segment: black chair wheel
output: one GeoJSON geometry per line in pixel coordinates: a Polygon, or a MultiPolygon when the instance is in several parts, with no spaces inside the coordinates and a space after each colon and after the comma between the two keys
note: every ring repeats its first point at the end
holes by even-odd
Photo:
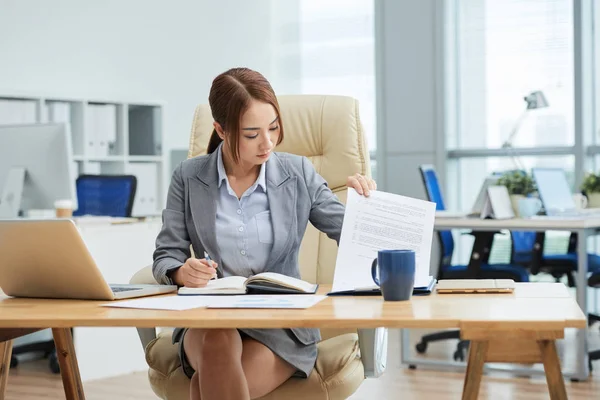
{"type": "Polygon", "coordinates": [[[51,371],[55,374],[61,373],[60,372],[60,368],[56,352],[54,352],[50,354],[49,359],[49,367],[51,371]]]}
{"type": "Polygon", "coordinates": [[[412,365],[412,364],[407,367],[411,370],[416,370],[417,368],[417,366],[416,365],[412,365]]]}
{"type": "Polygon", "coordinates": [[[460,349],[459,349],[454,352],[453,357],[454,361],[464,361],[464,354],[462,350],[460,349]]]}
{"type": "Polygon", "coordinates": [[[420,342],[415,345],[415,347],[416,351],[420,354],[424,354],[426,352],[427,348],[427,343],[425,342],[420,342]]]}
{"type": "Polygon", "coordinates": [[[14,368],[18,366],[19,362],[17,358],[15,356],[11,356],[10,363],[10,368],[14,368]]]}

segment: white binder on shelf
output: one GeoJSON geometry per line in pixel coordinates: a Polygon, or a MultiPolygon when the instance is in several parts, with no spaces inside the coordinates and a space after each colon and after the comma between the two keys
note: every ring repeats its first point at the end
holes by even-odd
{"type": "Polygon", "coordinates": [[[138,163],[130,163],[127,167],[126,171],[128,174],[135,175],[137,179],[137,188],[132,211],[132,216],[151,216],[159,214],[158,207],[157,189],[159,176],[158,171],[158,165],[155,163],[146,163],[140,162],[138,163]]]}
{"type": "Polygon", "coordinates": [[[89,105],[85,108],[84,121],[85,138],[84,149],[84,154],[91,158],[96,158],[96,144],[97,142],[95,124],[95,114],[93,105],[89,105]]]}
{"type": "Polygon", "coordinates": [[[112,104],[104,104],[100,105],[94,105],[96,138],[97,138],[96,151],[96,157],[105,157],[111,154],[111,148],[114,148],[116,140],[116,107],[112,104]]]}
{"type": "Polygon", "coordinates": [[[102,173],[101,170],[101,164],[98,162],[86,162],[85,165],[84,173],[90,175],[99,175],[102,173]]]}
{"type": "Polygon", "coordinates": [[[25,124],[32,124],[37,122],[36,113],[36,106],[35,102],[9,99],[0,99],[0,124],[8,125],[25,124]]]}
{"type": "Polygon", "coordinates": [[[50,122],[69,123],[71,122],[70,107],[69,103],[61,102],[53,102],[48,105],[48,118],[50,122]]]}
{"type": "Polygon", "coordinates": [[[116,106],[113,104],[90,104],[87,108],[86,123],[88,143],[87,147],[89,151],[88,153],[91,157],[102,158],[112,155],[110,149],[113,148],[116,142],[116,106]]]}

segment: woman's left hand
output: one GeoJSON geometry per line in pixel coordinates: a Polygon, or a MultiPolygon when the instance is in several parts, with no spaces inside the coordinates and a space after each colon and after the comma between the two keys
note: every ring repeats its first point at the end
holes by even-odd
{"type": "Polygon", "coordinates": [[[347,186],[356,190],[358,194],[362,195],[369,196],[371,190],[376,190],[377,186],[375,181],[368,177],[355,173],[357,174],[347,177],[347,186]]]}

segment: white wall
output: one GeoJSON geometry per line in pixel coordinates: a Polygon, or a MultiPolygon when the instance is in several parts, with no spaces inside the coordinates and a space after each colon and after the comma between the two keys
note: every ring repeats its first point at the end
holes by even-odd
{"type": "Polygon", "coordinates": [[[206,103],[211,82],[217,74],[231,67],[246,66],[260,71],[269,79],[273,67],[271,47],[272,0],[195,0],[179,1],[151,0],[107,0],[97,1],[65,0],[0,0],[0,93],[21,91],[59,96],[74,96],[86,98],[151,100],[165,102],[165,155],[174,147],[187,148],[188,139],[194,107],[199,103],[206,103]]]}
{"type": "Polygon", "coordinates": [[[442,176],[446,166],[442,165],[445,156],[443,90],[443,5],[437,0],[380,0],[375,2],[377,117],[378,132],[377,136],[378,186],[387,191],[409,196],[425,198],[425,193],[418,169],[419,164],[437,164],[438,171],[442,176]]]}

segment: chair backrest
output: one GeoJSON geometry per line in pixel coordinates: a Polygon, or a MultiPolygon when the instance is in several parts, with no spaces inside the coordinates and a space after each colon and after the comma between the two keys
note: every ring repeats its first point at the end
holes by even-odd
{"type": "MultiPolygon", "coordinates": [[[[308,157],[318,171],[324,178],[333,192],[345,203],[347,194],[346,183],[348,176],[358,173],[370,176],[369,152],[359,114],[358,101],[350,97],[321,95],[285,95],[278,98],[285,134],[283,142],[277,147],[276,151],[292,153],[308,157]]],[[[308,281],[325,284],[332,283],[337,253],[337,244],[309,224],[300,248],[299,261],[302,278],[308,281]]],[[[196,109],[191,132],[188,157],[206,154],[208,142],[213,129],[213,120],[209,105],[199,105],[196,109]]]]}
{"type": "MultiPolygon", "coordinates": [[[[426,192],[429,201],[436,203],[436,210],[441,211],[446,209],[438,177],[433,165],[422,165],[419,167],[426,192]]],[[[443,269],[451,264],[452,256],[454,248],[454,241],[451,231],[438,231],[439,240],[440,239],[442,254],[438,271],[438,277],[442,273],[443,269]]]]}
{"type": "Polygon", "coordinates": [[[96,216],[127,217],[131,216],[133,204],[137,186],[137,178],[133,175],[80,175],[76,181],[76,186],[78,209],[74,212],[74,216],[92,215],[96,216]]]}
{"type": "Polygon", "coordinates": [[[511,263],[523,265],[527,266],[531,264],[533,259],[536,241],[536,237],[537,233],[534,231],[510,231],[512,243],[511,256],[511,263]]]}

